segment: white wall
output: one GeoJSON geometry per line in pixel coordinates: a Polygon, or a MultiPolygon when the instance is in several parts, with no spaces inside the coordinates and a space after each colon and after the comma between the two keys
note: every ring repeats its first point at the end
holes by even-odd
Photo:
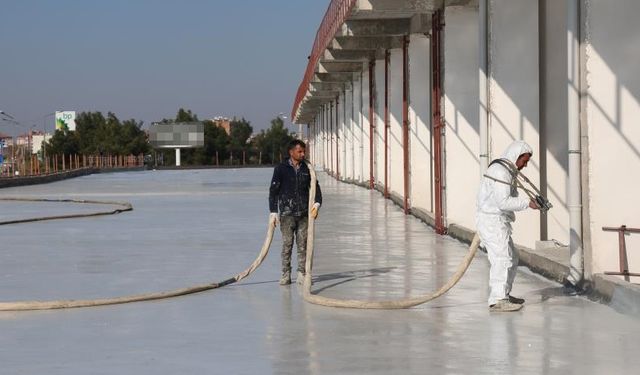
{"type": "Polygon", "coordinates": [[[421,34],[414,34],[410,36],[409,51],[409,110],[410,132],[410,164],[411,206],[416,207],[429,212],[433,212],[432,200],[433,192],[431,141],[431,100],[430,89],[431,85],[430,54],[430,43],[428,38],[421,34]]]}
{"type": "Polygon", "coordinates": [[[403,80],[402,49],[391,49],[389,72],[390,76],[389,107],[390,115],[388,141],[389,153],[389,191],[399,197],[404,197],[404,173],[403,150],[402,125],[402,113],[403,103],[402,96],[403,80]]]}
{"type": "MultiPolygon", "coordinates": [[[[492,160],[499,157],[513,140],[524,140],[532,146],[534,154],[529,166],[523,171],[535,185],[539,185],[539,98],[538,35],[538,2],[530,0],[492,0],[490,6],[491,19],[490,24],[490,61],[489,102],[490,108],[489,129],[492,160]]],[[[519,244],[533,248],[540,232],[540,220],[538,211],[527,210],[520,213],[514,227],[514,241],[519,244]]]]}
{"type": "MultiPolygon", "coordinates": [[[[640,228],[640,198],[638,186],[640,180],[640,76],[638,72],[640,28],[637,18],[640,13],[640,2],[633,0],[621,0],[615,1],[591,0],[589,9],[587,59],[588,99],[587,105],[589,146],[589,198],[594,272],[618,271],[618,244],[617,233],[602,232],[603,225],[615,227],[625,224],[630,227],[640,228]]],[[[633,234],[626,237],[630,272],[640,272],[640,234],[633,234]]]]}
{"type": "Polygon", "coordinates": [[[444,59],[444,77],[443,81],[445,136],[445,191],[447,224],[457,223],[469,228],[475,228],[475,218],[476,196],[479,184],[478,174],[479,166],[479,111],[478,107],[479,95],[478,70],[478,9],[448,6],[445,10],[444,59]]]}

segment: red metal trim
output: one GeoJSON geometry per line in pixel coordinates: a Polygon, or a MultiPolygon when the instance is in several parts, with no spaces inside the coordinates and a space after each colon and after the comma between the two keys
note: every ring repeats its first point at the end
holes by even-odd
{"type": "Polygon", "coordinates": [[[441,35],[442,27],[441,10],[438,10],[432,14],[432,36],[431,40],[432,52],[432,96],[433,126],[434,158],[435,210],[435,227],[437,234],[446,234],[446,229],[444,225],[443,202],[442,165],[442,130],[441,99],[442,86],[441,75],[441,35]]]}
{"type": "Polygon", "coordinates": [[[375,127],[374,122],[375,117],[374,114],[374,78],[375,60],[371,60],[369,64],[369,125],[370,130],[369,137],[369,149],[370,153],[369,157],[370,171],[370,183],[369,185],[370,189],[374,189],[374,131],[375,127]]]}
{"type": "Polygon", "coordinates": [[[403,110],[402,114],[403,128],[403,150],[404,178],[404,213],[409,215],[409,137],[409,130],[408,97],[409,92],[408,81],[409,80],[408,73],[408,52],[409,38],[405,35],[403,39],[403,89],[402,93],[403,99],[403,110]]]}
{"type": "Polygon", "coordinates": [[[340,169],[339,160],[339,144],[340,140],[339,133],[339,129],[340,125],[339,120],[339,97],[340,96],[336,97],[336,103],[335,107],[336,111],[336,143],[336,178],[339,179],[340,177],[340,172],[339,167],[340,169]]]}
{"type": "Polygon", "coordinates": [[[384,197],[389,199],[388,178],[388,134],[390,121],[389,104],[389,74],[390,54],[389,50],[385,50],[385,72],[384,115],[384,197]]]}
{"type": "Polygon", "coordinates": [[[327,47],[329,43],[333,38],[341,25],[346,21],[357,1],[358,0],[332,0],[328,7],[323,19],[317,32],[303,79],[298,89],[292,110],[291,117],[292,121],[296,119],[296,113],[302,100],[305,96],[319,60],[324,51],[327,47]]]}

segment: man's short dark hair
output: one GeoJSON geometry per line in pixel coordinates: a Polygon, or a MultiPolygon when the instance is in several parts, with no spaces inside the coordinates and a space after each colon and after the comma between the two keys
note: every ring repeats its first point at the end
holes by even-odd
{"type": "Polygon", "coordinates": [[[287,148],[287,151],[291,151],[292,150],[297,146],[299,145],[300,146],[304,149],[306,149],[306,145],[302,140],[298,139],[293,139],[295,140],[290,141],[287,148]]]}

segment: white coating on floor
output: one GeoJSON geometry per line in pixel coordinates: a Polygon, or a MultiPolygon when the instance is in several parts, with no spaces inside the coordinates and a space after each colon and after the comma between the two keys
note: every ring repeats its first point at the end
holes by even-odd
{"type": "MultiPolygon", "coordinates": [[[[485,254],[479,253],[462,281],[441,299],[412,309],[397,311],[369,311],[336,309],[310,305],[302,300],[296,286],[278,286],[281,240],[278,232],[270,254],[260,270],[241,283],[218,290],[168,300],[75,310],[0,313],[0,374],[425,374],[508,374],[571,373],[594,374],[631,372],[640,366],[640,320],[584,298],[562,296],[559,286],[526,271],[518,273],[513,294],[528,300],[521,313],[489,314],[486,306],[488,265],[485,254]]],[[[132,202],[135,211],[112,216],[1,226],[0,300],[95,298],[157,291],[222,280],[245,268],[257,254],[264,238],[268,214],[267,191],[272,171],[268,169],[154,171],[92,175],[50,184],[1,189],[2,196],[122,200],[132,202]]],[[[314,291],[328,296],[366,299],[402,297],[436,289],[448,278],[468,248],[452,238],[438,236],[419,220],[402,214],[402,210],[376,192],[338,182],[320,173],[324,199],[316,229],[316,256],[314,264],[314,291]]],[[[71,204],[2,202],[0,206],[0,220],[83,211],[97,208],[71,204]]]]}

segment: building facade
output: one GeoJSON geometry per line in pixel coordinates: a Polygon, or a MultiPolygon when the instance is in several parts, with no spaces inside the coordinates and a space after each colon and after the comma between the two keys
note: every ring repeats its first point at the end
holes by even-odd
{"type": "Polygon", "coordinates": [[[593,275],[625,268],[640,273],[640,234],[626,235],[627,263],[621,265],[617,233],[604,231],[602,227],[640,227],[640,198],[633,192],[640,179],[640,79],[634,62],[640,58],[640,26],[632,20],[640,11],[640,2],[632,0],[481,0],[477,1],[453,0],[332,0],[316,37],[308,66],[295,99],[292,116],[296,123],[308,124],[311,162],[336,178],[376,189],[403,207],[406,212],[422,217],[443,234],[453,225],[475,230],[475,199],[481,175],[487,167],[513,140],[524,140],[534,148],[532,161],[524,172],[555,206],[547,213],[531,212],[520,214],[514,226],[514,241],[526,248],[553,246],[567,247],[570,260],[570,281],[590,280],[593,275]]]}

